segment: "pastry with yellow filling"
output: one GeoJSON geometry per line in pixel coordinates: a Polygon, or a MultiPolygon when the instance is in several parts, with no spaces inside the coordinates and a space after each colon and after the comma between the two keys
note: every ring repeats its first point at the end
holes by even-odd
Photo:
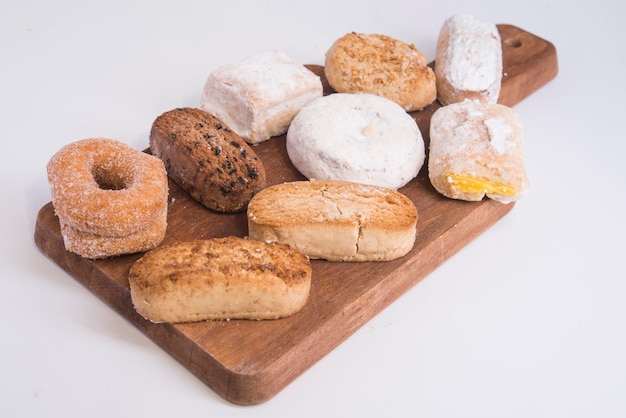
{"type": "Polygon", "coordinates": [[[520,199],[528,188],[529,183],[523,158],[523,136],[520,118],[514,110],[506,106],[498,104],[485,104],[469,100],[440,107],[431,118],[428,170],[431,183],[438,192],[450,198],[477,202],[485,197],[504,203],[509,203],[520,199]]]}

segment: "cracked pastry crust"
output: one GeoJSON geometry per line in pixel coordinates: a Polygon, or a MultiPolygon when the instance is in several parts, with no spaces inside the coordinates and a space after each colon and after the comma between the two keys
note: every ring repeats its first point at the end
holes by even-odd
{"type": "Polygon", "coordinates": [[[147,253],[133,264],[129,273],[129,279],[132,301],[137,312],[145,318],[156,323],[172,323],[235,319],[268,320],[289,316],[300,310],[306,303],[310,289],[312,271],[309,258],[288,246],[278,243],[266,243],[229,235],[229,237],[180,242],[162,246],[147,253]]]}
{"type": "Polygon", "coordinates": [[[247,212],[249,236],[254,239],[269,242],[279,242],[288,244],[312,258],[334,261],[388,261],[404,256],[413,248],[416,236],[417,210],[411,200],[400,192],[383,187],[336,180],[313,180],[288,182],[266,188],[251,200],[247,212]]]}

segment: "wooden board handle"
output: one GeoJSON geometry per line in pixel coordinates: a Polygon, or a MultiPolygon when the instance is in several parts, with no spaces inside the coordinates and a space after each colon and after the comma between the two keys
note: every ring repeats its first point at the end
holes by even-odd
{"type": "Polygon", "coordinates": [[[556,49],[553,44],[543,39],[511,25],[501,24],[497,25],[502,41],[503,54],[506,58],[503,63],[503,85],[506,84],[506,89],[502,89],[498,102],[508,106],[514,106],[556,77],[558,70],[556,49]]]}

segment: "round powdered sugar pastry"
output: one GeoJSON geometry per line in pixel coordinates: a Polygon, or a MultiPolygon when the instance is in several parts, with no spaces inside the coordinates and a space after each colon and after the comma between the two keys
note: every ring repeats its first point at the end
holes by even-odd
{"type": "Polygon", "coordinates": [[[418,126],[412,118],[402,107],[390,100],[371,94],[336,93],[315,100],[300,111],[292,122],[287,133],[286,142],[287,154],[294,165],[307,179],[328,180],[340,180],[368,184],[395,189],[400,188],[416,177],[424,162],[425,156],[424,141],[418,126]]]}

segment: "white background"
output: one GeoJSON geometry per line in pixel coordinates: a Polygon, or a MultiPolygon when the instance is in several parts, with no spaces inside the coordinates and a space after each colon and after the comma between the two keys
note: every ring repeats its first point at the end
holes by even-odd
{"type": "Polygon", "coordinates": [[[2,223],[0,243],[0,415],[6,417],[240,417],[401,416],[452,417],[626,417],[626,286],[624,213],[626,208],[625,123],[626,6],[622,0],[576,1],[555,0],[493,1],[235,1],[68,1],[0,0],[0,219],[2,223]],[[149,127],[156,116],[177,106],[197,106],[205,78],[214,67],[269,49],[282,49],[304,63],[323,64],[324,53],[335,39],[350,31],[383,33],[414,44],[433,60],[437,34],[444,19],[456,13],[470,13],[496,23],[510,23],[551,41],[557,47],[560,69],[557,78],[515,107],[524,121],[527,169],[531,178],[531,191],[509,214],[358,331],[271,400],[254,407],[236,407],[224,401],[116,313],[38,251],[32,240],[37,212],[50,198],[45,169],[48,159],[65,144],[87,137],[111,137],[141,149],[147,148],[149,127]]]}

